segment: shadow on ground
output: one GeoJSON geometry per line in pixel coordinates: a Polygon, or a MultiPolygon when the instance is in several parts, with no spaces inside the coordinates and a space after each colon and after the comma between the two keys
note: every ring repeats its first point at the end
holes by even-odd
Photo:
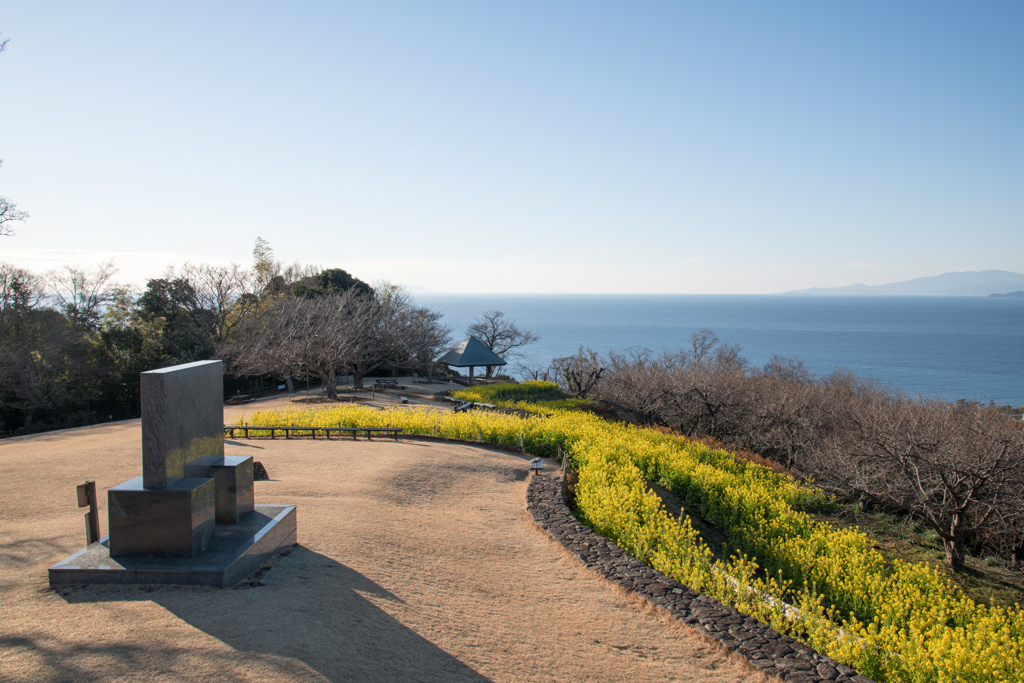
{"type": "MultiPolygon", "coordinates": [[[[490,680],[402,624],[373,602],[403,605],[399,598],[359,573],[330,558],[299,546],[289,555],[278,559],[270,571],[233,589],[177,586],[74,586],[57,591],[69,604],[145,600],[159,604],[182,620],[226,644],[239,653],[252,652],[301,662],[331,680],[388,681],[398,680],[483,682],[490,680]]],[[[40,656],[50,660],[54,679],[99,680],[87,672],[74,671],[74,652],[59,653],[41,652],[40,656]]],[[[152,647],[148,645],[111,645],[112,655],[129,659],[136,655],[134,649],[152,647]]],[[[7,642],[0,647],[40,649],[41,645],[29,642],[7,642]]],[[[276,659],[277,665],[287,668],[287,662],[276,659]]],[[[290,677],[288,670],[281,670],[282,677],[290,677]]],[[[168,651],[167,656],[173,660],[176,652],[168,651]]]]}

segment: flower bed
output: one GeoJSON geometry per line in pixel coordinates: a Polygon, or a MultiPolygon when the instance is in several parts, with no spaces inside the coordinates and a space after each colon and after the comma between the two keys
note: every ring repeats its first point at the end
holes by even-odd
{"type": "MultiPolygon", "coordinates": [[[[587,413],[539,404],[533,417],[481,412],[449,413],[399,409],[377,410],[351,406],[305,410],[255,412],[248,419],[249,424],[280,425],[401,427],[408,433],[515,446],[522,440],[530,454],[553,456],[562,445],[579,477],[576,489],[577,513],[585,523],[652,567],[759,620],[880,681],[1018,681],[1024,647],[1024,610],[978,605],[928,567],[884,560],[864,534],[815,521],[802,510],[822,499],[818,490],[754,463],[738,460],[729,452],[656,431],[610,422],[587,413]],[[726,560],[714,560],[708,546],[687,520],[670,517],[658,496],[647,489],[645,477],[671,490],[691,508],[726,534],[732,553],[726,560]]],[[[497,385],[475,389],[473,399],[458,391],[459,398],[493,403],[530,401],[531,395],[551,401],[553,384],[529,383],[514,390],[497,385]]]]}

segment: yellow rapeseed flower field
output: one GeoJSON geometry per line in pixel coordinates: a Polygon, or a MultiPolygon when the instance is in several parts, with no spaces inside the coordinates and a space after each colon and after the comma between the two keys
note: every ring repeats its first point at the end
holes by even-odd
{"type": "Polygon", "coordinates": [[[800,640],[875,679],[896,682],[1020,682],[1024,649],[1024,613],[1019,606],[1010,609],[978,605],[928,566],[886,561],[863,533],[815,521],[800,509],[823,497],[814,487],[733,456],[730,452],[652,430],[611,422],[573,408],[574,403],[552,401],[554,385],[535,382],[474,388],[455,394],[465,400],[509,405],[533,414],[529,417],[489,412],[450,413],[403,409],[378,410],[355,406],[256,412],[247,418],[248,425],[402,427],[406,432],[455,439],[518,446],[521,437],[529,454],[554,456],[559,446],[569,453],[571,466],[578,472],[576,512],[589,526],[653,567],[800,640]],[[718,561],[686,518],[674,519],[647,485],[647,478],[672,491],[691,509],[726,534],[733,555],[718,561]]]}

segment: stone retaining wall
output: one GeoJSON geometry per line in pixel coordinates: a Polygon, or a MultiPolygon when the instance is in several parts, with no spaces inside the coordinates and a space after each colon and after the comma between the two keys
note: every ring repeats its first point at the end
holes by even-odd
{"type": "Polygon", "coordinates": [[[699,595],[675,579],[666,576],[629,555],[611,541],[596,534],[575,517],[564,502],[560,477],[548,474],[538,474],[531,477],[527,495],[527,507],[537,524],[594,571],[664,610],[675,619],[720,642],[722,646],[743,656],[755,667],[790,683],[832,682],[839,683],[873,683],[870,679],[755,620],[708,597],[699,595]]]}

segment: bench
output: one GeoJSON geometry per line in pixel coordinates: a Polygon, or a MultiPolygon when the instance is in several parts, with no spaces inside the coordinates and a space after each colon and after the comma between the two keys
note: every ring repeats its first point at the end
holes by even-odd
{"type": "Polygon", "coordinates": [[[250,438],[250,431],[262,431],[270,433],[270,438],[275,439],[278,432],[282,432],[287,440],[295,436],[306,434],[315,439],[319,433],[329,440],[333,432],[340,437],[342,433],[351,433],[354,441],[359,433],[365,433],[367,440],[372,440],[372,435],[377,434],[392,435],[396,441],[403,428],[355,427],[318,427],[292,426],[228,425],[224,425],[224,434],[230,438],[235,438],[238,431],[245,438],[250,438]]]}
{"type": "Polygon", "coordinates": [[[392,379],[376,379],[374,387],[381,389],[395,388],[399,388],[398,380],[392,379]]]}

